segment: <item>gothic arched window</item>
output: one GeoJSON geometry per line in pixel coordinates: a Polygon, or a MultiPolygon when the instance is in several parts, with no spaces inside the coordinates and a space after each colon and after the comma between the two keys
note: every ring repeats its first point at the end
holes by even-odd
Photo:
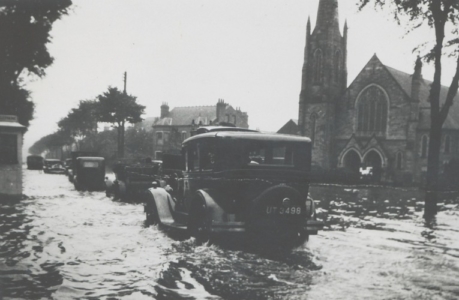
{"type": "Polygon", "coordinates": [[[322,83],[323,63],[323,55],[321,49],[317,49],[314,53],[314,82],[317,83],[322,83]]]}
{"type": "Polygon", "coordinates": [[[402,168],[402,161],[403,157],[401,152],[398,152],[396,155],[396,168],[397,170],[401,170],[402,168]]]}
{"type": "Polygon", "coordinates": [[[427,157],[428,138],[426,135],[424,135],[422,136],[421,145],[421,157],[423,158],[427,157]]]}
{"type": "Polygon", "coordinates": [[[340,77],[341,69],[341,63],[342,59],[341,56],[341,52],[342,51],[338,50],[335,52],[334,61],[334,75],[333,77],[335,82],[338,82],[340,77]]]}
{"type": "Polygon", "coordinates": [[[449,135],[446,135],[445,137],[444,152],[445,154],[449,154],[451,151],[450,152],[451,144],[451,139],[449,135]]]}
{"type": "Polygon", "coordinates": [[[374,132],[378,133],[382,133],[386,131],[388,102],[385,94],[382,89],[376,86],[370,86],[363,91],[359,97],[357,101],[357,110],[358,114],[357,119],[357,130],[361,132],[371,133],[374,132]]]}
{"type": "Polygon", "coordinates": [[[311,138],[312,146],[314,146],[315,137],[317,121],[317,116],[314,112],[310,117],[310,122],[311,134],[311,138]]]}

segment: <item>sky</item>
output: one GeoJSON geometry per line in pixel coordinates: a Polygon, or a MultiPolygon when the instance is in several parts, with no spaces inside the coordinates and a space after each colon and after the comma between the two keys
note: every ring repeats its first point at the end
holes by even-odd
{"type": "MultiPolygon", "coordinates": [[[[47,70],[44,78],[28,78],[26,88],[30,90],[36,106],[34,118],[24,140],[24,152],[40,138],[57,130],[57,122],[82,100],[94,99],[112,86],[123,90],[123,73],[127,71],[127,92],[137,97],[137,102],[147,107],[144,118],[159,116],[161,103],[167,102],[171,108],[178,106],[216,105],[218,98],[248,113],[250,128],[276,132],[290,119],[297,119],[307,20],[309,15],[314,29],[319,0],[77,0],[73,0],[74,4],[69,15],[56,22],[51,32],[52,40],[48,48],[55,61],[47,70]]],[[[411,52],[418,44],[434,38],[433,31],[421,29],[406,35],[406,29],[396,24],[387,11],[376,10],[371,6],[360,13],[356,7],[357,0],[339,0],[341,32],[346,18],[348,25],[348,86],[375,52],[383,64],[412,74],[417,54],[411,52]]],[[[453,61],[444,61],[444,85],[453,77],[453,61]]],[[[433,67],[424,64],[423,75],[425,79],[433,79],[433,67]]]]}

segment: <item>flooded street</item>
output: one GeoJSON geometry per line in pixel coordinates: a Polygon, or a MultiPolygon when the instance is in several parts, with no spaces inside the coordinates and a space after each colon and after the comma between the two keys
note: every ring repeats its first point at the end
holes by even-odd
{"type": "Polygon", "coordinates": [[[24,182],[26,199],[16,203],[0,203],[0,299],[455,299],[459,298],[459,211],[457,194],[446,195],[442,202],[436,225],[431,228],[424,227],[422,217],[422,196],[411,190],[388,188],[347,189],[337,186],[316,186],[311,189],[311,196],[318,201],[319,215],[327,221],[328,226],[305,245],[288,253],[260,252],[217,244],[197,246],[192,239],[183,239],[172,237],[154,226],[145,227],[143,205],[119,202],[105,196],[104,192],[77,192],[65,176],[25,170],[24,182]]]}

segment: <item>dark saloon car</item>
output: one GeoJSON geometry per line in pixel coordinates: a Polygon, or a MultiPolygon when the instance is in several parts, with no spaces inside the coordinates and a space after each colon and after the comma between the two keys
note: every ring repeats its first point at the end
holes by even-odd
{"type": "Polygon", "coordinates": [[[96,190],[98,191],[105,190],[105,161],[103,157],[78,157],[74,166],[73,171],[73,182],[76,190],[96,190]]]}
{"type": "MultiPolygon", "coordinates": [[[[186,231],[200,242],[208,240],[211,236],[224,234],[245,236],[249,242],[258,242],[293,247],[304,243],[310,235],[315,235],[323,226],[322,222],[316,221],[314,202],[308,196],[310,168],[311,164],[311,143],[310,138],[276,134],[268,134],[232,128],[229,132],[217,127],[202,130],[196,135],[184,141],[182,148],[182,155],[175,160],[183,162],[182,169],[169,172],[154,187],[149,189],[145,196],[145,210],[148,223],[186,231]]],[[[169,168],[169,162],[163,158],[163,173],[169,168]]]]}
{"type": "Polygon", "coordinates": [[[65,168],[62,161],[58,159],[46,159],[44,160],[43,171],[45,173],[65,174],[65,168]]]}
{"type": "Polygon", "coordinates": [[[44,160],[42,156],[36,155],[31,155],[27,157],[27,169],[32,170],[42,170],[43,168],[44,160]]]}

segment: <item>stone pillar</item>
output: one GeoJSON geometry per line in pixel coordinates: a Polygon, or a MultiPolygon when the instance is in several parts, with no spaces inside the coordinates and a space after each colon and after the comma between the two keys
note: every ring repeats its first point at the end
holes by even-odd
{"type": "Polygon", "coordinates": [[[22,194],[22,148],[23,134],[27,128],[20,124],[19,124],[16,116],[8,115],[0,115],[0,199],[5,198],[21,198],[22,194]]]}

